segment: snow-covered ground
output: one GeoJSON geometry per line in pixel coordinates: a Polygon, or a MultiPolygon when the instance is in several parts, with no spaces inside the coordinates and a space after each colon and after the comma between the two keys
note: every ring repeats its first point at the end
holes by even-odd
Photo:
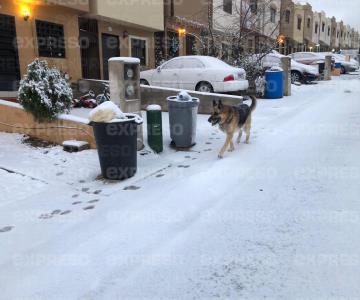
{"type": "Polygon", "coordinates": [[[167,114],[163,114],[165,152],[157,156],[146,149],[139,153],[138,174],[125,182],[110,182],[99,179],[99,165],[96,151],[90,150],[79,153],[64,153],[60,147],[34,149],[21,143],[21,135],[0,133],[0,300],[37,299],[47,300],[172,299],[324,299],[328,300],[359,299],[360,295],[360,104],[359,75],[346,75],[328,82],[293,88],[293,96],[278,100],[260,100],[254,114],[251,144],[242,143],[220,161],[216,155],[224,140],[224,135],[207,123],[207,116],[199,116],[197,144],[190,152],[178,152],[168,147],[169,139],[167,114]]]}

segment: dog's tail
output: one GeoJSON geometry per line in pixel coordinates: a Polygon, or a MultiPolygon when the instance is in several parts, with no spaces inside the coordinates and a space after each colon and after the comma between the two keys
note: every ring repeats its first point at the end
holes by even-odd
{"type": "Polygon", "coordinates": [[[251,95],[249,97],[252,101],[250,106],[251,112],[255,110],[257,105],[257,98],[255,96],[251,95]]]}

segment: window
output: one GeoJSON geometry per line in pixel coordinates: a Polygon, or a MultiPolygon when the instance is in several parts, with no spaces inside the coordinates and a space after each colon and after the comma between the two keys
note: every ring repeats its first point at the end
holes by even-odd
{"type": "Polygon", "coordinates": [[[337,38],[339,38],[339,31],[337,31],[337,38]]]}
{"type": "Polygon", "coordinates": [[[162,68],[165,69],[181,69],[183,64],[183,60],[178,58],[177,59],[173,59],[169,61],[166,63],[165,64],[162,68]]]}
{"type": "Polygon", "coordinates": [[[285,22],[289,24],[290,22],[290,17],[291,13],[290,10],[286,10],[285,15],[285,22]]]}
{"type": "Polygon", "coordinates": [[[308,17],[307,22],[307,28],[310,28],[311,26],[311,19],[312,18],[308,17]]]}
{"type": "Polygon", "coordinates": [[[65,58],[65,50],[64,33],[64,29],[63,25],[49,22],[45,21],[36,20],[36,27],[37,37],[39,56],[46,57],[65,58]]]}
{"type": "Polygon", "coordinates": [[[258,0],[251,0],[250,3],[250,9],[253,14],[257,14],[258,4],[258,0]]]}
{"type": "Polygon", "coordinates": [[[300,30],[301,30],[302,24],[302,18],[300,17],[298,17],[297,22],[297,29],[300,30]]]}
{"type": "Polygon", "coordinates": [[[184,58],[182,64],[182,68],[195,69],[197,69],[204,68],[204,67],[203,63],[199,60],[194,58],[184,58]]]}
{"type": "Polygon", "coordinates": [[[325,23],[323,21],[322,26],[322,32],[325,32],[325,23]]]}
{"type": "Polygon", "coordinates": [[[273,7],[271,7],[270,10],[270,21],[273,23],[277,22],[276,21],[276,9],[273,7]]]}
{"type": "Polygon", "coordinates": [[[175,14],[174,0],[170,0],[170,16],[172,16],[172,18],[175,14]]]}
{"type": "Polygon", "coordinates": [[[317,34],[318,33],[318,29],[319,25],[316,21],[315,26],[315,33],[317,34]]]}
{"type": "Polygon", "coordinates": [[[140,60],[140,64],[142,65],[146,65],[147,60],[146,49],[146,40],[144,39],[135,38],[131,38],[131,56],[134,57],[139,58],[140,60]]]}
{"type": "Polygon", "coordinates": [[[232,14],[232,0],[223,0],[223,8],[224,12],[231,14],[232,14]]]}
{"type": "Polygon", "coordinates": [[[330,36],[331,30],[330,25],[328,28],[328,36],[330,36]]]}
{"type": "Polygon", "coordinates": [[[186,37],[186,55],[192,55],[196,54],[196,46],[195,37],[193,35],[187,34],[186,37]]]}

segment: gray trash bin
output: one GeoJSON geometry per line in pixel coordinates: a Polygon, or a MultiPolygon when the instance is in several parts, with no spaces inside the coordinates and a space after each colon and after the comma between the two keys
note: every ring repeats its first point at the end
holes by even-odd
{"type": "Polygon", "coordinates": [[[191,98],[192,100],[188,101],[184,101],[178,100],[177,96],[172,96],[167,98],[168,104],[169,116],[170,130],[170,134],[172,141],[176,147],[181,148],[187,148],[192,146],[195,144],[196,134],[196,129],[197,115],[199,103],[199,98],[191,98]]]}

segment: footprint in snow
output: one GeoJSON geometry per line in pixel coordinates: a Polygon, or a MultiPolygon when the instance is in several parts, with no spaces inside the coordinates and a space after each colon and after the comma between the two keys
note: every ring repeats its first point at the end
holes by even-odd
{"type": "Polygon", "coordinates": [[[101,193],[103,191],[101,190],[97,190],[93,192],[93,194],[97,194],[96,195],[101,193]]]}
{"type": "Polygon", "coordinates": [[[140,189],[140,187],[131,185],[132,186],[128,186],[123,189],[125,190],[136,190],[140,189]]]}
{"type": "Polygon", "coordinates": [[[43,220],[48,219],[49,219],[53,217],[53,215],[49,214],[41,214],[39,217],[39,219],[45,219],[43,220]]]}
{"type": "Polygon", "coordinates": [[[64,174],[63,172],[60,172],[56,174],[56,176],[60,176],[64,174]]]}
{"type": "Polygon", "coordinates": [[[209,149],[202,150],[205,152],[209,152],[213,150],[209,148],[209,149]]]}
{"type": "Polygon", "coordinates": [[[0,233],[3,233],[11,231],[14,227],[15,226],[4,226],[6,227],[0,228],[0,233]]]}
{"type": "Polygon", "coordinates": [[[95,203],[101,201],[98,199],[93,199],[95,200],[91,200],[86,203],[95,203]]]}
{"type": "Polygon", "coordinates": [[[55,210],[51,213],[51,215],[55,215],[61,213],[61,210],[59,209],[55,210]]]}
{"type": "Polygon", "coordinates": [[[76,201],[71,204],[73,205],[77,205],[83,203],[80,201],[76,201]]]}
{"type": "Polygon", "coordinates": [[[84,206],[83,210],[91,210],[95,208],[95,206],[93,205],[85,207],[84,206]]]}
{"type": "Polygon", "coordinates": [[[188,168],[191,166],[189,165],[179,165],[178,168],[188,168]]]}
{"type": "Polygon", "coordinates": [[[160,174],[156,175],[157,179],[158,178],[165,176],[164,174],[160,174]]]}
{"type": "Polygon", "coordinates": [[[85,183],[85,180],[79,180],[79,183],[85,183]]]}
{"type": "Polygon", "coordinates": [[[188,159],[192,157],[190,156],[185,156],[185,158],[189,158],[188,159]]]}
{"type": "Polygon", "coordinates": [[[66,210],[62,212],[61,211],[60,215],[66,215],[72,212],[70,211],[72,210],[66,210]]]}
{"type": "Polygon", "coordinates": [[[72,195],[72,198],[76,198],[80,195],[79,194],[76,194],[72,195]]]}
{"type": "Polygon", "coordinates": [[[209,142],[206,142],[206,145],[211,145],[213,143],[209,142]]]}
{"type": "Polygon", "coordinates": [[[82,190],[80,191],[84,192],[88,192],[89,190],[89,188],[82,188],[82,190]]]}

